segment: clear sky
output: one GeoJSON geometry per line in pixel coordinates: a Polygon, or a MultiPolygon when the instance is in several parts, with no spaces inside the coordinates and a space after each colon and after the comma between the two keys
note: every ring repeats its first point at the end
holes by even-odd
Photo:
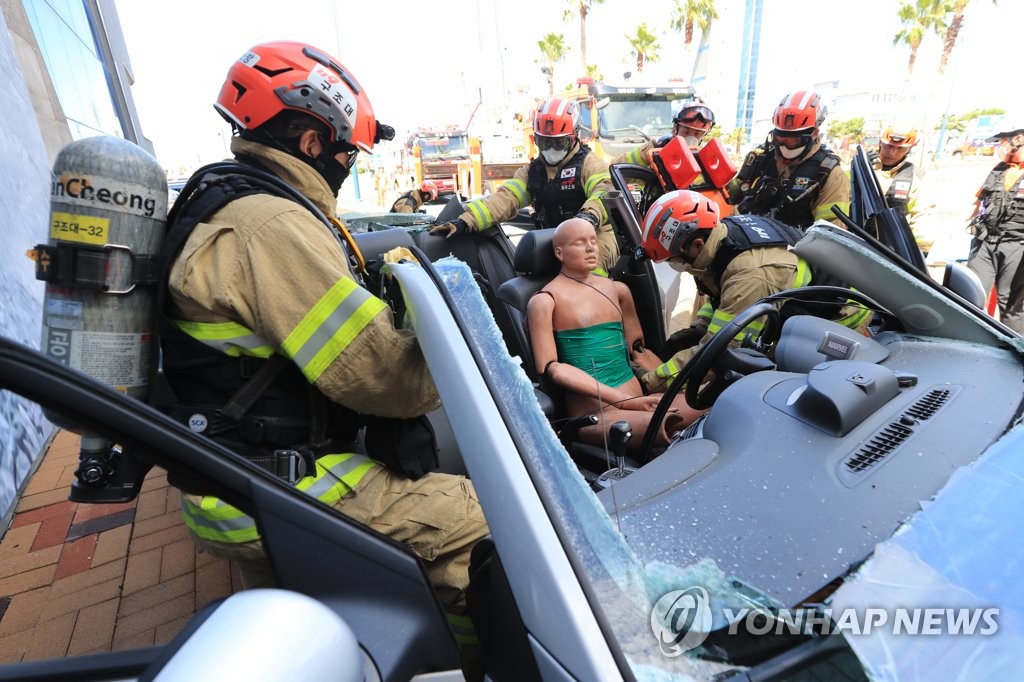
{"type": "MultiPolygon", "coordinates": [[[[567,0],[380,0],[356,3],[349,0],[251,0],[245,4],[220,0],[176,0],[170,3],[115,0],[136,80],[132,90],[144,130],[165,168],[190,167],[225,157],[229,128],[211,107],[229,66],[252,45],[277,39],[309,42],[335,56],[353,72],[369,94],[378,118],[403,130],[422,124],[465,123],[479,100],[484,100],[475,120],[492,118],[505,100],[547,96],[546,79],[540,71],[538,41],[546,33],[562,33],[572,51],[556,69],[556,87],[572,81],[580,72],[578,21],[563,22],[567,0]]],[[[765,0],[755,116],[766,117],[784,93],[834,79],[850,90],[900,89],[906,75],[907,47],[893,48],[899,0],[765,0]]],[[[937,36],[929,36],[919,51],[913,86],[957,114],[987,106],[1024,112],[1019,41],[1024,32],[1024,0],[972,0],[967,9],[967,23],[944,82],[934,81],[941,44],[937,36]]],[[[593,7],[588,26],[588,57],[609,81],[634,67],[626,37],[642,22],[661,40],[660,60],[646,68],[651,75],[689,77],[691,68],[680,35],[668,29],[673,0],[608,0],[593,7]]],[[[712,32],[708,86],[703,94],[726,128],[733,127],[744,0],[717,0],[720,17],[712,32]]]]}

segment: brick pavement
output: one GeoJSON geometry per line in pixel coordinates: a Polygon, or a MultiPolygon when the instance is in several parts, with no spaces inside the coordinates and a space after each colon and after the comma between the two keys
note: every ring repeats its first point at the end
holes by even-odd
{"type": "Polygon", "coordinates": [[[155,468],[149,473],[136,500],[123,504],[77,504],[66,499],[78,463],[79,437],[71,432],[58,431],[21,497],[10,527],[0,543],[0,664],[153,646],[172,640],[197,610],[242,588],[239,577],[226,561],[197,552],[182,522],[177,491],[167,484],[165,471],[155,468]]]}

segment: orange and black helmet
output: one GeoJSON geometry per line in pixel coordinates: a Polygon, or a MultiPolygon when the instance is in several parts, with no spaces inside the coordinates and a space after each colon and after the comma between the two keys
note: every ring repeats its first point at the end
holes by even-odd
{"type": "Polygon", "coordinates": [[[350,71],[326,53],[307,44],[295,42],[270,42],[254,46],[232,65],[215,104],[216,110],[238,129],[244,131],[255,130],[281,112],[287,110],[305,113],[321,121],[330,131],[332,147],[369,151],[377,141],[393,138],[394,130],[378,122],[365,92],[350,71]]]}

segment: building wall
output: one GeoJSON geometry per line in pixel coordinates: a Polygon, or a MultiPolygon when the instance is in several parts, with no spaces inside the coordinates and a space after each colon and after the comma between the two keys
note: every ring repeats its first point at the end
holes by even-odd
{"type": "MultiPolygon", "coordinates": [[[[49,237],[51,169],[61,149],[73,140],[99,135],[112,135],[130,140],[152,152],[152,147],[143,136],[130,94],[131,72],[113,0],[0,0],[0,111],[0,176],[4,185],[0,200],[0,223],[3,227],[5,248],[0,250],[0,334],[30,347],[39,348],[44,287],[35,277],[33,263],[23,254],[49,237]]],[[[37,406],[0,390],[0,533],[7,527],[21,489],[30,476],[53,429],[37,406]]]]}

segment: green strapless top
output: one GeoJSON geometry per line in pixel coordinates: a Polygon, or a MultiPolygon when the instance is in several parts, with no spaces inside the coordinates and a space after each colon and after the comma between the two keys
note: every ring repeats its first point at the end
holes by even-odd
{"type": "Polygon", "coordinates": [[[617,388],[635,377],[629,364],[623,326],[621,322],[617,321],[595,325],[588,327],[553,332],[559,361],[570,364],[586,372],[603,384],[613,388],[617,388]]]}

